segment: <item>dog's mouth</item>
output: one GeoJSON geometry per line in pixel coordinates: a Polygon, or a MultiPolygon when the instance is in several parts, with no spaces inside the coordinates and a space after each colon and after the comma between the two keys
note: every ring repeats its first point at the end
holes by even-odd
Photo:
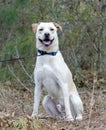
{"type": "Polygon", "coordinates": [[[48,39],[41,40],[39,37],[39,40],[42,44],[46,46],[50,46],[52,43],[54,39],[54,37],[52,40],[48,39]]]}

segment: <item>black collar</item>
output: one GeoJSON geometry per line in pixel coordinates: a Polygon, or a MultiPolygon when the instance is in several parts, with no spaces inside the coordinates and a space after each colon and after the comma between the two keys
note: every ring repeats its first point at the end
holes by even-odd
{"type": "Polygon", "coordinates": [[[41,50],[38,49],[38,53],[41,53],[36,56],[41,56],[46,55],[55,56],[56,55],[58,51],[54,52],[48,52],[41,50]]]}

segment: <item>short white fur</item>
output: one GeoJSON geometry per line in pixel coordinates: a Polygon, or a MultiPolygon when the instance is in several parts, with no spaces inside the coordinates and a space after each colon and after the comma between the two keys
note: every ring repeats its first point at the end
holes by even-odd
{"type": "Polygon", "coordinates": [[[58,116],[60,117],[65,116],[68,121],[78,120],[82,120],[83,106],[82,102],[78,93],[75,85],[73,81],[71,72],[67,66],[65,62],[59,49],[58,41],[57,28],[61,29],[61,27],[59,24],[50,22],[51,23],[42,23],[44,22],[37,24],[33,24],[32,27],[33,31],[36,32],[36,48],[45,51],[50,52],[54,52],[58,50],[58,52],[56,55],[56,56],[45,55],[41,56],[37,56],[36,63],[34,71],[34,78],[36,86],[35,88],[34,97],[34,106],[32,116],[37,116],[38,114],[39,105],[41,96],[43,90],[46,90],[48,94],[48,95],[44,97],[43,103],[42,103],[44,108],[47,113],[54,117],[58,116]],[[39,39],[39,38],[43,40],[44,40],[45,36],[44,38],[45,33],[49,33],[50,35],[50,39],[54,39],[51,45],[47,47],[40,42],[39,39]],[[51,29],[52,27],[52,31],[51,29]]]}

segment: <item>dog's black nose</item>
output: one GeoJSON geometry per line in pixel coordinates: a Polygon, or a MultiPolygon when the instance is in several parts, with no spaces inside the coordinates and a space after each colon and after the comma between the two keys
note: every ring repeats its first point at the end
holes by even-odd
{"type": "Polygon", "coordinates": [[[49,38],[50,34],[48,33],[43,34],[45,35],[45,38],[49,38]]]}

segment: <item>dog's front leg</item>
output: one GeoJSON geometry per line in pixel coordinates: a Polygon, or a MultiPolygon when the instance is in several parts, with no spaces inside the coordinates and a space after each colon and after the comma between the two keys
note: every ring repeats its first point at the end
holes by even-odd
{"type": "Polygon", "coordinates": [[[62,90],[63,94],[64,102],[66,115],[66,120],[71,121],[75,120],[73,119],[70,107],[70,103],[69,96],[68,85],[65,83],[61,83],[62,90]]]}
{"type": "Polygon", "coordinates": [[[41,95],[42,91],[42,88],[40,84],[36,84],[34,95],[34,104],[32,116],[37,116],[38,115],[38,111],[40,100],[41,95]]]}

